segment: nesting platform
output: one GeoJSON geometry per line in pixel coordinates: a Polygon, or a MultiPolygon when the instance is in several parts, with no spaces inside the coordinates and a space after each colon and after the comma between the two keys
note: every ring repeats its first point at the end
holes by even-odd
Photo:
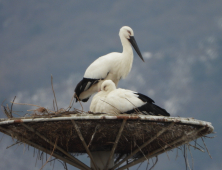
{"type": "Polygon", "coordinates": [[[80,169],[99,169],[97,166],[92,153],[103,151],[109,151],[109,158],[106,165],[105,164],[104,169],[116,169],[121,170],[134,165],[152,157],[153,157],[208,134],[212,133],[214,129],[210,122],[201,121],[191,118],[168,117],[160,116],[132,115],[114,115],[100,114],[96,115],[88,114],[74,114],[70,113],[59,117],[40,117],[36,118],[30,117],[22,118],[0,119],[0,131],[22,142],[32,146],[51,155],[53,149],[53,156],[74,166],[80,169]],[[91,168],[80,161],[73,155],[77,153],[88,153],[94,168],[91,168]],[[127,165],[121,166],[124,162],[131,159],[131,162],[127,165]],[[115,162],[110,168],[109,162],[114,158],[115,162]]]}

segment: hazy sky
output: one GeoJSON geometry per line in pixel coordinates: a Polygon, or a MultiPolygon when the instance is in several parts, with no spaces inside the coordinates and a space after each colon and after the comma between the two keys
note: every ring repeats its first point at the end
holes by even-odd
{"type": "MultiPolygon", "coordinates": [[[[138,1],[95,2],[59,1],[41,1],[28,0],[20,1],[10,0],[6,1],[0,0],[0,101],[10,104],[11,99],[16,95],[16,102],[36,104],[52,109],[53,94],[51,88],[50,76],[53,75],[54,81],[54,88],[56,93],[59,108],[66,108],[73,94],[73,90],[82,77],[89,64],[97,58],[110,52],[122,52],[122,47],[118,35],[120,27],[127,25],[133,29],[137,43],[145,59],[144,64],[134,52],[134,61],[132,70],[126,79],[120,81],[119,87],[137,91],[145,94],[152,98],[156,103],[170,112],[172,116],[189,117],[211,122],[217,133],[216,139],[206,139],[206,143],[213,158],[212,161],[207,154],[196,150],[192,151],[194,159],[194,170],[220,169],[222,167],[221,158],[222,149],[219,147],[222,139],[221,110],[222,92],[221,88],[222,82],[221,76],[222,68],[222,1],[218,0],[206,1],[201,0],[189,1],[176,0],[138,1]]],[[[33,170],[41,169],[41,161],[38,161],[36,167],[32,149],[23,152],[23,146],[14,146],[8,149],[4,149],[14,142],[5,135],[0,144],[1,151],[0,156],[1,160],[0,169],[33,170]]],[[[182,155],[175,161],[176,151],[172,152],[169,160],[166,154],[160,156],[156,169],[165,169],[175,170],[185,168],[184,161],[182,155]]],[[[14,106],[14,110],[23,110],[34,109],[29,107],[14,106]]],[[[84,110],[89,111],[90,101],[84,105],[84,110]]],[[[62,169],[62,165],[56,163],[55,169],[62,169]]],[[[47,165],[44,170],[52,169],[51,165],[47,165]]],[[[80,108],[80,104],[75,104],[74,108],[80,108]]],[[[0,112],[1,117],[5,117],[4,113],[0,112]]],[[[89,159],[83,156],[82,160],[89,159]]]]}

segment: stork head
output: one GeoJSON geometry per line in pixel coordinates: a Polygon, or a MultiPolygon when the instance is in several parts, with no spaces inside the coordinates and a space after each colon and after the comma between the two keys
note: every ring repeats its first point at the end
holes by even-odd
{"type": "Polygon", "coordinates": [[[101,87],[101,91],[109,92],[116,89],[115,83],[111,80],[106,80],[102,83],[101,87]]]}
{"type": "Polygon", "coordinates": [[[131,28],[128,26],[124,26],[120,29],[119,36],[123,35],[126,39],[130,39],[130,36],[134,36],[134,32],[133,32],[132,28],[131,28]]]}
{"type": "Polygon", "coordinates": [[[144,63],[144,60],[138,46],[134,37],[134,33],[132,29],[133,28],[131,28],[128,26],[124,26],[120,29],[119,36],[122,37],[123,37],[127,39],[131,44],[137,53],[138,55],[142,60],[144,63]]]}

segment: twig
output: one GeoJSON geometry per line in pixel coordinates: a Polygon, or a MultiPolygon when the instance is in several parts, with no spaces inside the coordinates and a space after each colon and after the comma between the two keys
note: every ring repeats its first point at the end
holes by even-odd
{"type": "Polygon", "coordinates": [[[8,110],[8,108],[2,104],[4,103],[6,99],[2,102],[1,106],[3,113],[8,117],[6,118],[11,118],[10,114],[10,110],[8,110]]]}
{"type": "Polygon", "coordinates": [[[53,101],[53,106],[54,112],[56,112],[54,98],[53,101]]]}
{"type": "Polygon", "coordinates": [[[208,138],[212,139],[216,137],[218,136],[213,136],[211,137],[207,136],[203,136],[204,138],[208,138]]]}
{"type": "Polygon", "coordinates": [[[69,170],[68,169],[66,162],[64,162],[64,166],[65,170],[69,170]]]}
{"type": "Polygon", "coordinates": [[[80,100],[76,94],[74,94],[77,99],[79,102],[82,108],[82,112],[83,111],[83,107],[80,100]]]}
{"type": "Polygon", "coordinates": [[[55,101],[57,109],[58,112],[58,107],[56,99],[56,97],[53,86],[53,76],[51,74],[51,83],[52,89],[54,96],[55,101]]]}
{"type": "Polygon", "coordinates": [[[66,110],[67,111],[69,111],[72,107],[74,103],[74,99],[75,93],[74,93],[71,99],[69,106],[66,110]]]}
{"type": "Polygon", "coordinates": [[[5,134],[3,132],[2,138],[1,136],[0,142],[1,142],[5,134]]]}
{"type": "Polygon", "coordinates": [[[154,168],[158,161],[158,156],[156,156],[156,161],[155,162],[149,170],[152,170],[154,168]]]}
{"type": "Polygon", "coordinates": [[[192,170],[193,170],[194,164],[193,156],[191,150],[190,149],[190,145],[188,143],[187,147],[188,145],[188,149],[191,156],[192,162],[192,170]]]}
{"type": "Polygon", "coordinates": [[[15,145],[22,143],[21,141],[17,141],[11,145],[6,147],[6,149],[7,149],[15,145]]]}
{"type": "Polygon", "coordinates": [[[93,139],[96,133],[98,128],[100,125],[98,123],[95,128],[95,130],[88,145],[87,147],[89,148],[89,146],[90,146],[93,139]]]}
{"type": "Polygon", "coordinates": [[[12,103],[20,105],[29,105],[31,106],[42,107],[37,105],[24,103],[19,103],[11,102],[12,103]]]}
{"type": "MultiPolygon", "coordinates": [[[[16,113],[16,111],[13,111],[13,113],[21,117],[22,117],[20,114],[16,113]]],[[[13,116],[12,115],[12,117],[13,117],[13,116]]]]}
{"type": "MultiPolygon", "coordinates": [[[[123,114],[123,112],[122,112],[114,106],[107,102],[101,99],[100,100],[108,104],[117,110],[121,113],[123,114]]],[[[114,110],[115,114],[117,114],[119,113],[116,113],[114,110]]]]}
{"type": "Polygon", "coordinates": [[[57,136],[54,147],[50,156],[43,166],[42,166],[40,170],[44,169],[43,168],[48,162],[51,158],[53,154],[57,144],[58,138],[57,136]]]}
{"type": "Polygon", "coordinates": [[[16,96],[15,96],[11,105],[11,108],[10,113],[11,117],[13,117],[12,114],[13,103],[15,100],[16,96]]]}
{"type": "Polygon", "coordinates": [[[193,145],[189,144],[187,145],[191,146],[196,149],[204,153],[205,151],[193,145]]]}
{"type": "Polygon", "coordinates": [[[209,151],[202,137],[201,138],[207,151],[210,158],[212,159],[212,156],[211,156],[209,151]]]}
{"type": "Polygon", "coordinates": [[[53,165],[53,169],[52,170],[54,169],[55,161],[54,159],[53,165]]]}
{"type": "Polygon", "coordinates": [[[191,170],[188,159],[187,152],[187,147],[185,143],[184,145],[184,156],[185,160],[186,170],[187,170],[188,167],[190,170],[191,170]]]}
{"type": "Polygon", "coordinates": [[[63,166],[65,170],[68,170],[67,166],[65,161],[62,161],[58,160],[63,166]]]}
{"type": "Polygon", "coordinates": [[[136,142],[136,144],[140,151],[146,159],[147,161],[148,164],[149,162],[149,161],[144,153],[141,149],[137,144],[136,142]]]}
{"type": "Polygon", "coordinates": [[[140,111],[138,108],[138,107],[135,106],[131,101],[126,98],[124,99],[128,100],[135,108],[133,109],[135,110],[138,115],[140,111]]]}
{"type": "Polygon", "coordinates": [[[178,158],[178,148],[176,148],[177,150],[177,152],[175,160],[178,158]]]}
{"type": "Polygon", "coordinates": [[[203,149],[206,149],[198,143],[196,143],[198,142],[194,143],[203,149]]]}
{"type": "Polygon", "coordinates": [[[87,112],[74,108],[74,111],[76,111],[80,113],[87,113],[87,112]]]}
{"type": "Polygon", "coordinates": [[[186,154],[185,143],[184,145],[184,154],[183,154],[185,162],[186,168],[186,170],[187,170],[187,159],[186,154]]]}
{"type": "MultiPolygon", "coordinates": [[[[165,147],[166,145],[172,147],[171,145],[164,141],[160,138],[159,139],[166,144],[165,147]]],[[[158,143],[163,150],[164,150],[166,149],[162,146],[161,145],[158,140],[158,143]]],[[[168,151],[165,152],[168,158],[169,161],[170,159],[170,158],[167,152],[168,151]]]]}
{"type": "Polygon", "coordinates": [[[3,106],[2,106],[3,110],[2,108],[4,114],[8,117],[6,118],[11,118],[10,113],[10,111],[9,113],[7,107],[3,106]]]}

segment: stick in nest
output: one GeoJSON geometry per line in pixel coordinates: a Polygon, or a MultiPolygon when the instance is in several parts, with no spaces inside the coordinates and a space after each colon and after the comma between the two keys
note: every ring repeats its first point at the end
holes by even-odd
{"type": "Polygon", "coordinates": [[[57,145],[58,137],[57,137],[55,142],[54,147],[50,156],[43,166],[42,166],[40,170],[42,170],[44,166],[48,163],[52,156],[57,145]]]}
{"type": "Polygon", "coordinates": [[[82,112],[83,111],[83,107],[80,100],[76,94],[74,94],[77,99],[79,102],[82,108],[82,112]]]}
{"type": "Polygon", "coordinates": [[[3,102],[4,103],[6,99],[2,102],[1,107],[3,112],[8,118],[12,118],[11,112],[8,106],[7,104],[7,106],[3,106],[3,102]]]}
{"type": "MultiPolygon", "coordinates": [[[[108,104],[117,110],[121,113],[123,114],[121,111],[109,103],[101,99],[100,100],[108,104]]],[[[116,115],[117,113],[118,115],[118,113],[114,111],[116,115]]]]}
{"type": "Polygon", "coordinates": [[[31,110],[26,110],[29,111],[37,111],[42,113],[45,112],[50,113],[48,112],[54,113],[55,113],[55,112],[49,109],[44,108],[44,107],[32,104],[23,103],[19,103],[11,102],[12,103],[20,105],[28,105],[38,107],[37,109],[31,110]]]}
{"type": "Polygon", "coordinates": [[[212,159],[212,156],[211,156],[209,151],[202,137],[201,138],[206,149],[210,158],[212,159]]]}
{"type": "Polygon", "coordinates": [[[72,97],[69,105],[67,109],[65,110],[68,111],[72,108],[72,107],[74,103],[74,100],[75,92],[72,97]]]}
{"type": "Polygon", "coordinates": [[[187,146],[189,150],[190,155],[192,160],[192,170],[193,170],[194,164],[193,156],[191,150],[190,149],[190,145],[188,143],[187,146]]]}
{"type": "Polygon", "coordinates": [[[19,144],[23,143],[21,141],[17,141],[11,145],[6,147],[6,149],[7,149],[18,144],[19,144]]]}
{"type": "Polygon", "coordinates": [[[198,147],[193,145],[189,143],[188,146],[192,146],[193,148],[198,150],[204,153],[205,151],[203,149],[199,148],[198,147]]]}
{"type": "Polygon", "coordinates": [[[131,101],[130,101],[126,98],[124,99],[128,100],[135,108],[133,109],[135,110],[138,115],[140,111],[131,101]]]}
{"type": "Polygon", "coordinates": [[[158,156],[156,156],[156,160],[155,163],[153,163],[152,167],[148,170],[152,170],[154,168],[158,161],[158,156]]]}
{"type": "Polygon", "coordinates": [[[56,99],[56,97],[53,87],[53,76],[51,74],[51,83],[52,89],[54,96],[55,101],[57,109],[58,112],[58,107],[56,99]]]}
{"type": "Polygon", "coordinates": [[[98,123],[95,128],[95,130],[88,145],[87,147],[89,148],[89,146],[90,146],[93,139],[97,131],[97,130],[100,126],[98,123]]]}
{"type": "Polygon", "coordinates": [[[10,114],[12,118],[13,116],[12,115],[12,111],[13,103],[15,100],[16,96],[15,96],[11,105],[11,107],[10,114]]]}
{"type": "Polygon", "coordinates": [[[148,159],[144,153],[141,149],[137,144],[136,142],[136,144],[140,151],[146,159],[148,164],[149,164],[149,160],[148,159]]]}

